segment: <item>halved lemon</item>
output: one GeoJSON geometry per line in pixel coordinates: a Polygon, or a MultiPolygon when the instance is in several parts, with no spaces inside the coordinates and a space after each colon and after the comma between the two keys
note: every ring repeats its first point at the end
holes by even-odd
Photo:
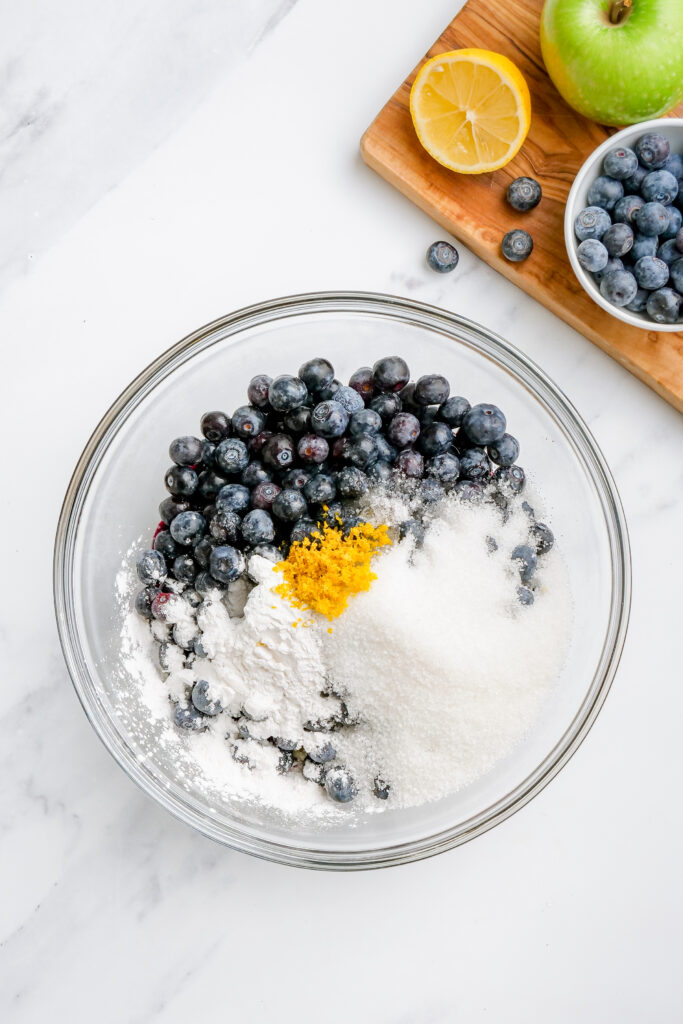
{"type": "Polygon", "coordinates": [[[419,71],[411,90],[410,109],[415,130],[422,145],[441,165],[461,173],[476,174],[495,170],[507,164],[519,150],[529,130],[531,114],[529,89],[520,71],[513,62],[501,54],[481,49],[462,49],[441,54],[428,60],[419,71]]]}

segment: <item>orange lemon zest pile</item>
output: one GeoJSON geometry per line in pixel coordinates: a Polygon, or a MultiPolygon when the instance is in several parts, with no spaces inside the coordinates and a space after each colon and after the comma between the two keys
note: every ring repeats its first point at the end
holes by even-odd
{"type": "Polygon", "coordinates": [[[369,590],[371,584],[377,577],[370,567],[373,555],[381,548],[391,544],[386,525],[374,526],[368,523],[362,523],[351,529],[346,537],[339,528],[325,524],[310,537],[292,544],[287,558],[274,567],[283,573],[284,581],[274,588],[275,592],[289,600],[293,607],[311,609],[331,620],[341,614],[347,606],[349,598],[356,593],[369,590]]]}

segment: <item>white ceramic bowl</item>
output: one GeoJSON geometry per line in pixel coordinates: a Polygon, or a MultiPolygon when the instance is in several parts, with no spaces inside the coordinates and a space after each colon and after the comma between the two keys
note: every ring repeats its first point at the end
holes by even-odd
{"type": "Polygon", "coordinates": [[[589,187],[602,172],[602,162],[607,152],[616,146],[623,145],[631,148],[640,136],[650,131],[662,132],[670,141],[672,151],[683,153],[683,118],[661,118],[633,125],[616,133],[599,146],[583,164],[574,181],[566,203],[564,224],[565,242],[570,262],[577,278],[588,295],[600,306],[614,317],[630,325],[650,331],[665,332],[683,331],[683,319],[673,324],[656,323],[645,313],[635,313],[613,305],[604,299],[591,274],[584,270],[579,263],[577,255],[578,242],[574,233],[574,222],[579,212],[587,206],[587,195],[589,187]]]}

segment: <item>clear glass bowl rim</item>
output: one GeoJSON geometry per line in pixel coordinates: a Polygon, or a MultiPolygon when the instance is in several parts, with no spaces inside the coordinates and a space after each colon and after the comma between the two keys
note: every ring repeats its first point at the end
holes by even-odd
{"type": "Polygon", "coordinates": [[[106,748],[133,781],[166,810],[201,833],[233,849],[283,864],[316,869],[353,870],[384,867],[417,861],[458,846],[505,820],[536,796],[573,756],[592,726],[607,695],[619,663],[627,631],[631,596],[631,563],[627,525],[618,491],[601,451],[577,411],[562,392],[539,367],[501,337],[471,320],[437,307],[388,294],[350,291],[331,291],[287,296],[245,307],[205,325],[178,341],[144,369],[113,403],[94,430],[79,459],[66,492],[56,532],[53,569],[54,604],[61,647],[76,693],[91,724],[106,748]],[[507,369],[539,399],[567,431],[598,493],[605,518],[611,557],[612,584],[609,620],[600,660],[583,702],[560,740],[530,775],[496,803],[454,827],[420,839],[387,847],[338,851],[291,846],[215,820],[190,802],[167,792],[123,740],[99,699],[97,681],[90,673],[78,633],[75,603],[74,552],[81,511],[102,457],[132,410],[168,375],[191,356],[216,342],[215,332],[234,334],[263,323],[304,314],[344,312],[393,318],[419,327],[435,329],[456,339],[465,335],[468,344],[507,369]]]}

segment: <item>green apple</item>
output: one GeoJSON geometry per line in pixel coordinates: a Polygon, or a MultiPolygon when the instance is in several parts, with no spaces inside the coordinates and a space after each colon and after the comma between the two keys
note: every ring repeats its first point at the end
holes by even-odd
{"type": "Polygon", "coordinates": [[[570,106],[592,120],[609,125],[622,126],[659,116],[671,110],[683,97],[683,0],[546,0],[542,13],[540,35],[543,58],[549,75],[561,95],[570,106]]]}

